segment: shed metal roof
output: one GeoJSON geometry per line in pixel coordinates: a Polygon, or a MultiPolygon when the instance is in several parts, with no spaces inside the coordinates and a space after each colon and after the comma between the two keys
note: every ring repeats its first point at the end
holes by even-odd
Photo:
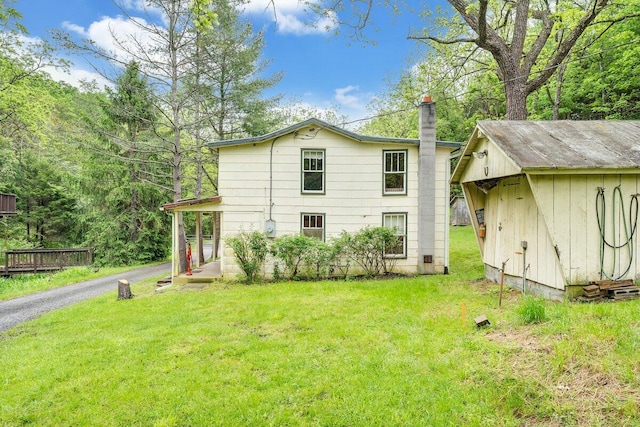
{"type": "Polygon", "coordinates": [[[619,169],[636,168],[640,167],[640,121],[479,121],[477,125],[478,130],[492,141],[523,170],[540,169],[588,169],[592,168],[619,169]]]}

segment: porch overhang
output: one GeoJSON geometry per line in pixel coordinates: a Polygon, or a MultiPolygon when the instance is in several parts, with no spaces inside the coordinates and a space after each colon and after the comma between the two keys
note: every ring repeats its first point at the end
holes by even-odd
{"type": "Polygon", "coordinates": [[[219,205],[222,201],[222,197],[220,196],[211,197],[202,199],[187,199],[162,205],[160,209],[164,211],[185,212],[202,212],[211,211],[211,207],[214,205],[219,205]]]}

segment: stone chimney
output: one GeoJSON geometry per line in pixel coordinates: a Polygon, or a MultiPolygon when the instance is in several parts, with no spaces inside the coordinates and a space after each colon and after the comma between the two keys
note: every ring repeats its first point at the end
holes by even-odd
{"type": "Polygon", "coordinates": [[[429,96],[425,96],[419,107],[419,135],[420,140],[419,149],[418,184],[418,272],[422,274],[435,274],[435,261],[434,257],[435,251],[435,190],[436,168],[436,117],[435,104],[429,96]]]}

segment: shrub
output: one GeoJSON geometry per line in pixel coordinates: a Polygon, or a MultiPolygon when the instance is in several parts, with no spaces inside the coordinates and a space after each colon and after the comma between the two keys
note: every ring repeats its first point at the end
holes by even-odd
{"type": "Polygon", "coordinates": [[[272,255],[283,263],[284,267],[284,272],[289,280],[298,276],[301,268],[304,263],[306,254],[315,244],[318,240],[314,238],[303,235],[296,235],[294,236],[283,236],[276,239],[273,244],[271,250],[272,255]]]}
{"type": "Polygon", "coordinates": [[[329,267],[329,275],[339,275],[340,277],[347,278],[351,264],[351,244],[352,236],[344,230],[340,237],[332,239],[329,245],[330,252],[329,267]]]}
{"type": "Polygon", "coordinates": [[[256,231],[252,232],[246,232],[242,231],[238,236],[227,239],[227,244],[233,249],[235,258],[245,276],[245,282],[248,284],[252,283],[258,279],[259,273],[263,266],[267,255],[269,251],[269,246],[267,237],[262,233],[256,231]]]}
{"type": "Polygon", "coordinates": [[[303,256],[305,271],[308,277],[318,279],[327,277],[331,272],[331,261],[333,254],[331,246],[323,241],[311,238],[307,249],[303,256]]]}
{"type": "Polygon", "coordinates": [[[385,256],[385,248],[390,248],[400,244],[400,240],[394,233],[393,229],[385,227],[365,227],[350,237],[348,246],[350,255],[353,261],[359,265],[364,271],[367,276],[376,276],[382,273],[390,273],[393,269],[398,259],[385,256]]]}

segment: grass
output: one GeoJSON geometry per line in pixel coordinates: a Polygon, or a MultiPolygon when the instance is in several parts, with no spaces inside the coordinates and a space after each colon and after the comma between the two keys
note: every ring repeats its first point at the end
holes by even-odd
{"type": "Polygon", "coordinates": [[[128,266],[126,267],[104,267],[97,270],[92,267],[73,267],[64,269],[54,273],[46,274],[29,274],[17,275],[10,278],[0,277],[0,301],[14,298],[54,288],[107,276],[138,268],[145,266],[128,266]]]}
{"type": "Polygon", "coordinates": [[[285,425],[308,426],[555,426],[640,425],[640,300],[605,304],[544,303],[546,320],[528,324],[519,317],[524,301],[518,292],[507,292],[500,310],[496,285],[481,280],[482,267],[470,228],[452,229],[450,275],[371,281],[294,282],[248,286],[224,282],[201,291],[171,290],[157,294],[152,283],[134,285],[135,299],[118,302],[114,293],[53,312],[0,335],[0,425],[62,425],[147,426],[225,425],[242,426],[285,425]],[[485,313],[493,325],[478,330],[472,318],[485,313]]]}

